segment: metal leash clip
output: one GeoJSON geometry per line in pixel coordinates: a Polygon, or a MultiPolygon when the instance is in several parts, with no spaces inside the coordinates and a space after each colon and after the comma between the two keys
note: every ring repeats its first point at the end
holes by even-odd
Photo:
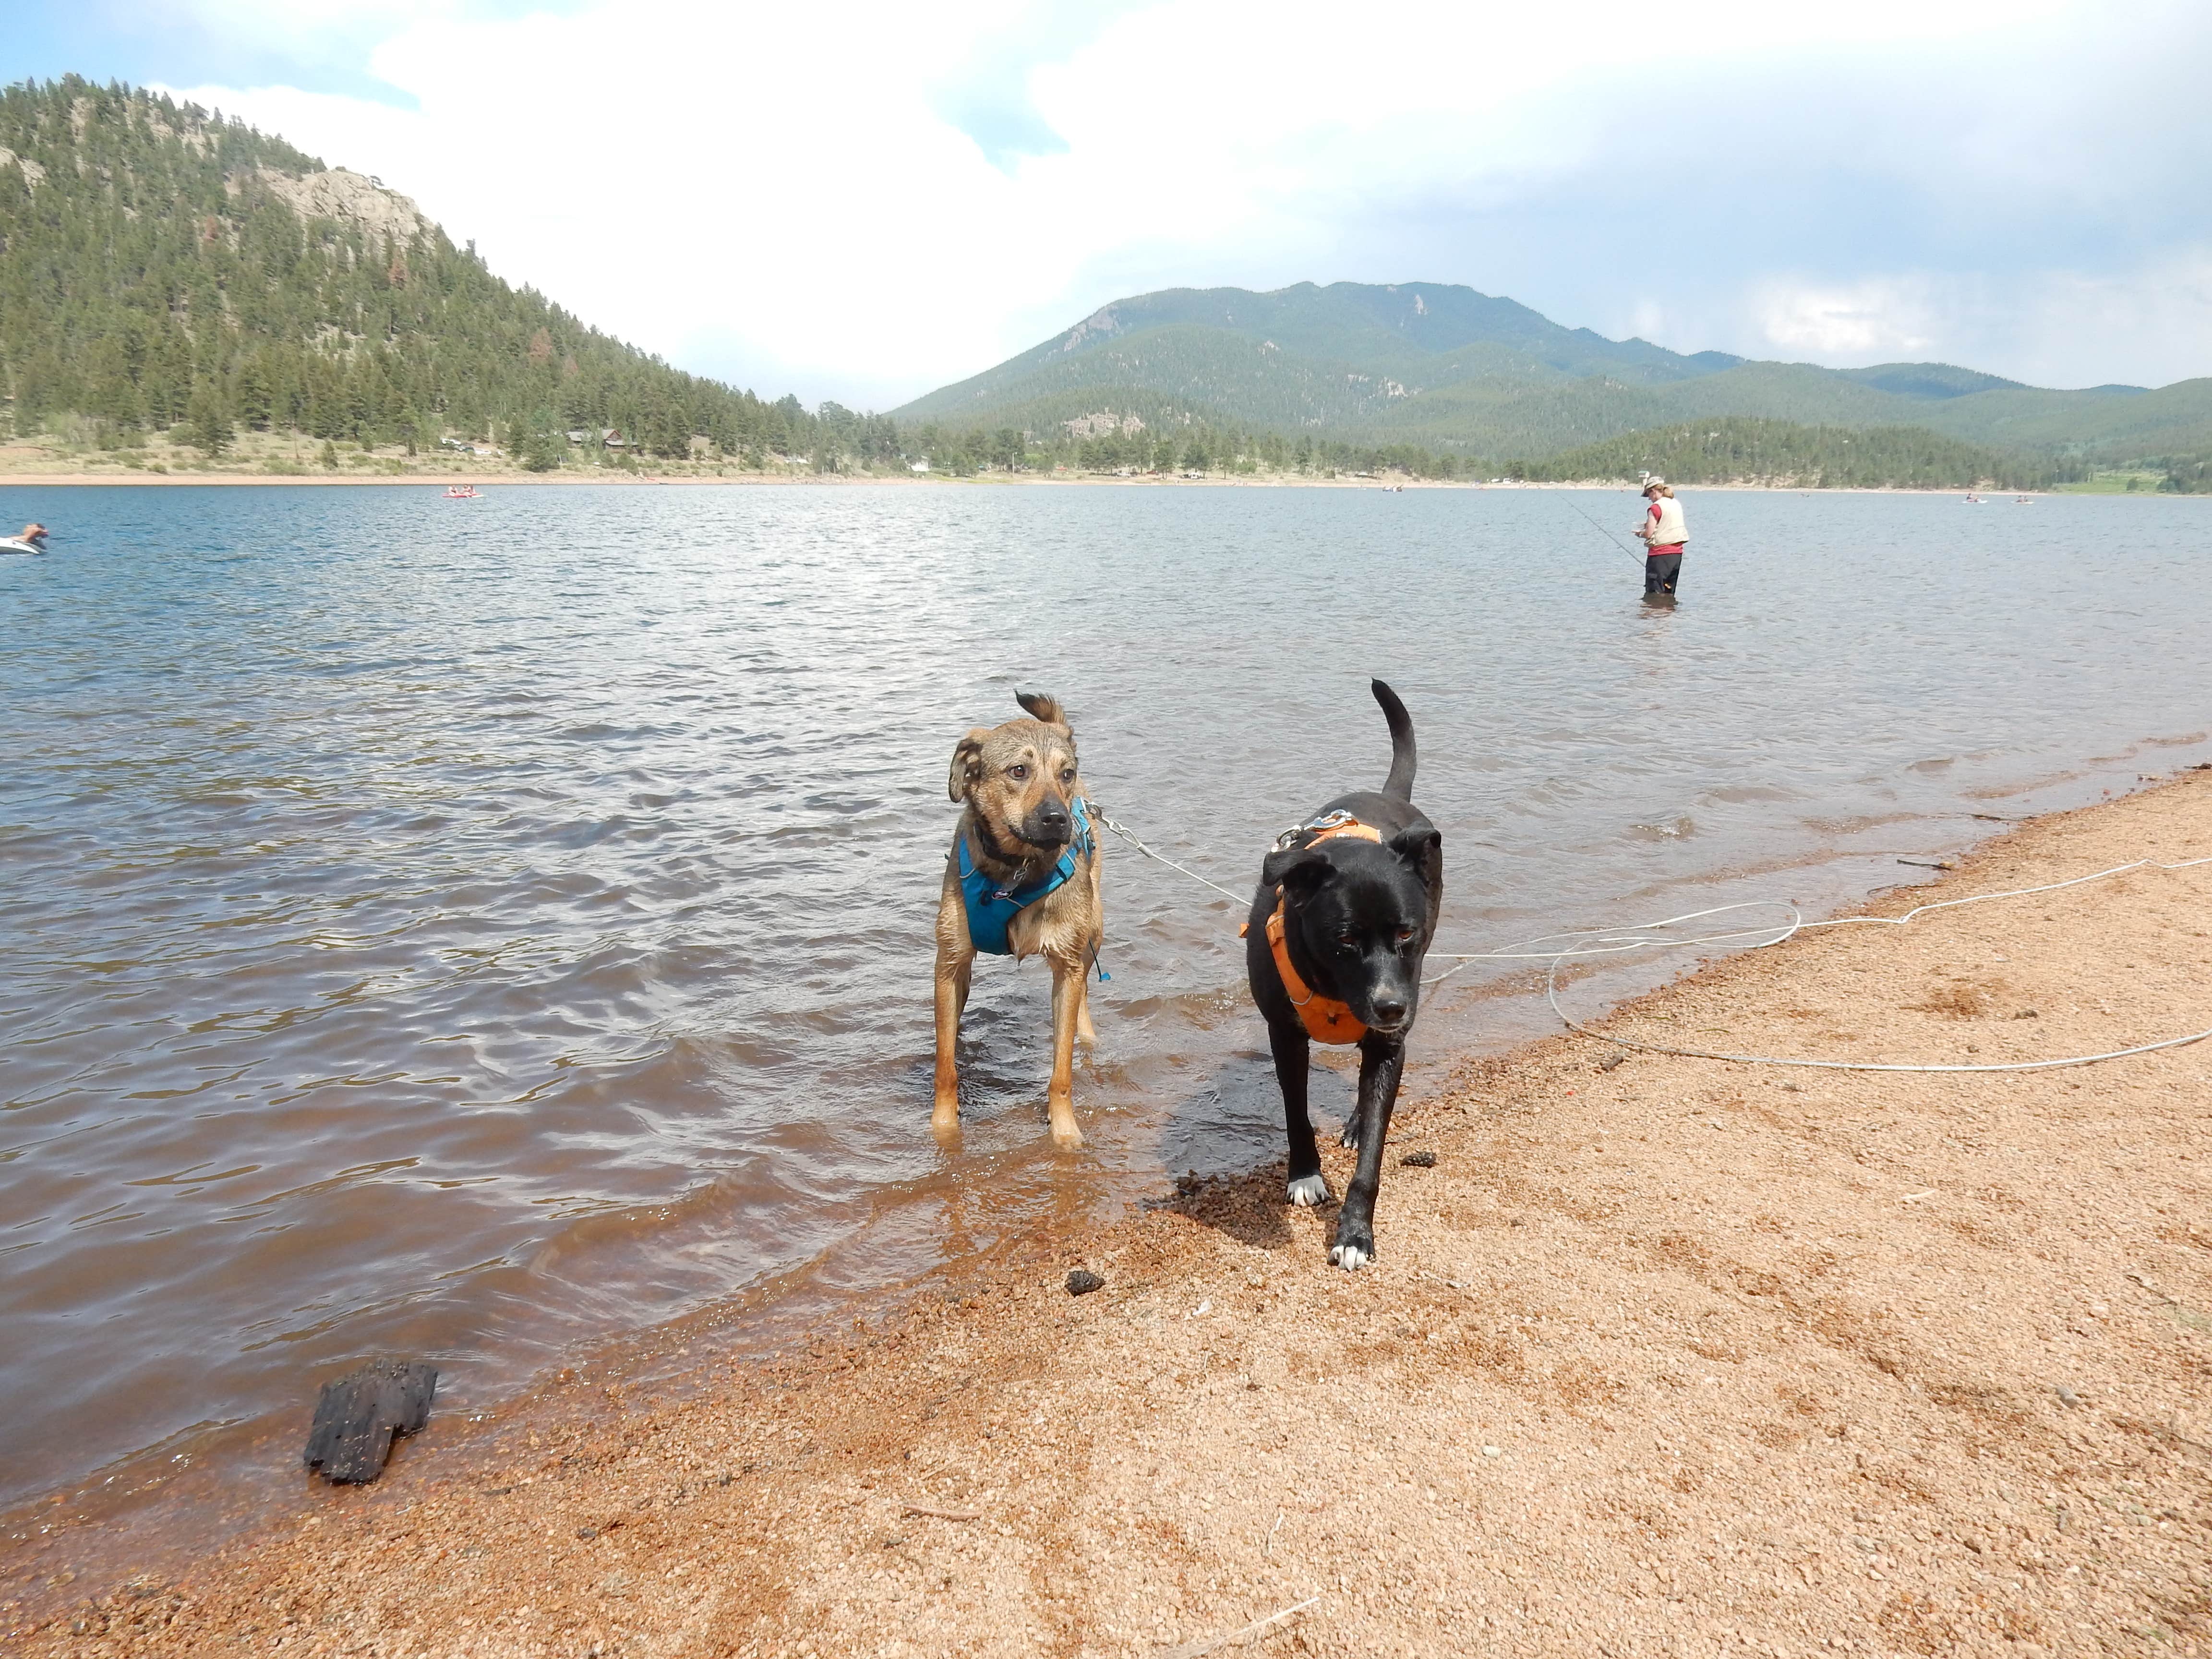
{"type": "Polygon", "coordinates": [[[1293,824],[1280,834],[1274,843],[1274,851],[1284,851],[1297,844],[1300,837],[1316,836],[1358,822],[1356,815],[1346,809],[1336,809],[1314,820],[1293,824]]]}

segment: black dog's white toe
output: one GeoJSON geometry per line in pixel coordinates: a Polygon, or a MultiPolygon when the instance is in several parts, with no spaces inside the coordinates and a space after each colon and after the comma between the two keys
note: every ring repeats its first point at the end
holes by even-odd
{"type": "Polygon", "coordinates": [[[1331,1262],[1348,1271],[1355,1271],[1377,1259],[1372,1229],[1358,1219],[1346,1218],[1340,1220],[1329,1254],[1331,1262]]]}
{"type": "Polygon", "coordinates": [[[1290,1203],[1299,1207],[1315,1207],[1327,1203],[1330,1196],[1325,1178],[1318,1173],[1310,1176],[1290,1181],[1287,1185],[1287,1197],[1290,1203]]]}

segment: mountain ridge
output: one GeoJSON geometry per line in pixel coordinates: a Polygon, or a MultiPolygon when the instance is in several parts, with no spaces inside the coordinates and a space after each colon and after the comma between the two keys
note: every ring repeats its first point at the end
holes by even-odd
{"type": "Polygon", "coordinates": [[[890,410],[891,419],[987,426],[1043,416],[1063,419],[1111,410],[1112,404],[1071,405],[1111,393],[1153,405],[1143,413],[1429,447],[1471,457],[1545,457],[1647,427],[1703,417],[1794,421],[1811,424],[1925,427],[1946,438],[2052,455],[2092,456],[2160,444],[2176,448],[2212,445],[2212,379],[2162,387],[2042,388],[1953,363],[1898,362],[1852,369],[1746,358],[1716,350],[1682,354],[1633,336],[1623,341],[1559,324],[1517,301],[1460,285],[1417,282],[1387,284],[1300,283],[1278,290],[1171,289],[1115,300],[1025,352],[890,410]]]}

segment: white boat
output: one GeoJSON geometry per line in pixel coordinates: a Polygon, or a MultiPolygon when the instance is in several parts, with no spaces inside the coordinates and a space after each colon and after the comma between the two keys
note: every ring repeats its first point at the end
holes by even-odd
{"type": "Polygon", "coordinates": [[[43,550],[18,537],[0,538],[0,555],[39,555],[43,550]]]}

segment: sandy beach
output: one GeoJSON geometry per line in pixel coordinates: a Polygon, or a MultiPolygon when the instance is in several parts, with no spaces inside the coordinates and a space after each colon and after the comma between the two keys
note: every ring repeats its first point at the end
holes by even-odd
{"type": "MultiPolygon", "coordinates": [[[[1350,1276],[1326,1264],[1328,1212],[1285,1208],[1279,1168],[1184,1190],[1103,1231],[1029,1240],[886,1317],[763,1363],[714,1362],[673,1387],[562,1374],[479,1428],[406,1446],[374,1488],[298,1488],[281,1516],[185,1568],[12,1603],[9,1647],[24,1655],[252,1653],[399,1656],[1467,1654],[2203,1654],[2212,1642],[2212,1042],[2066,1070],[1974,1075],[1784,1069],[1652,1055],[1565,1035],[1461,1069],[1395,1124],[1372,1269],[1350,1276]],[[1077,1298],[1062,1280],[1080,1264],[1106,1285],[1077,1298]]],[[[1902,927],[1837,927],[1714,964],[1615,1012],[1597,1029],[1667,1045],[1834,1060],[1978,1065],[2110,1051],[2212,1025],[2212,863],[1933,913],[1902,927]]],[[[2112,803],[2028,823],[1868,913],[2212,854],[2212,773],[2196,772],[2112,803]]]]}

